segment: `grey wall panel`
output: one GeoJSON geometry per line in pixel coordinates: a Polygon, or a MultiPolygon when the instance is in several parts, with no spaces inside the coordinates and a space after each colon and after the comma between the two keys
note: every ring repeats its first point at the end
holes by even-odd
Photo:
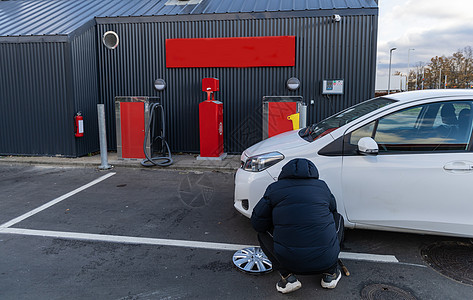
{"type": "Polygon", "coordinates": [[[75,37],[71,42],[71,69],[73,77],[72,82],[74,108],[69,115],[71,119],[78,111],[82,112],[84,119],[84,136],[75,139],[76,151],[77,156],[81,156],[89,153],[99,151],[99,146],[97,112],[97,105],[99,101],[97,65],[97,51],[96,30],[94,25],[83,33],[75,37]]]}
{"type": "Polygon", "coordinates": [[[6,43],[0,43],[0,64],[2,68],[0,75],[0,154],[45,155],[56,155],[75,156],[75,149],[73,141],[73,122],[69,112],[72,111],[72,103],[67,98],[66,83],[67,79],[65,58],[66,52],[64,43],[16,43],[12,44],[6,43]]]}
{"type": "MultiPolygon", "coordinates": [[[[101,99],[106,105],[109,132],[115,131],[113,97],[139,95],[161,97],[166,110],[169,142],[173,151],[199,152],[198,104],[206,98],[201,89],[201,79],[205,77],[216,77],[220,79],[220,92],[216,92],[216,98],[224,102],[224,133],[225,151],[237,153],[262,139],[262,96],[301,95],[307,103],[314,99],[315,105],[308,106],[308,122],[317,122],[335,112],[374,96],[374,87],[377,17],[371,13],[367,15],[343,16],[342,21],[337,23],[332,21],[330,16],[296,17],[265,19],[240,19],[229,16],[227,20],[208,20],[196,21],[127,23],[125,18],[119,22],[106,24],[103,19],[97,26],[97,41],[108,30],[115,30],[120,35],[120,46],[112,51],[99,44],[99,76],[101,99]],[[165,68],[165,40],[172,38],[195,38],[261,36],[274,36],[279,35],[296,35],[296,62],[294,67],[220,68],[165,68]],[[325,97],[321,93],[321,83],[322,79],[345,79],[345,95],[325,97]],[[301,80],[301,88],[293,93],[285,88],[285,81],[293,75],[301,80]],[[164,92],[155,92],[152,85],[155,78],[163,78],[169,84],[164,92]]],[[[116,145],[115,134],[108,134],[109,147],[113,149],[116,145]]]]}

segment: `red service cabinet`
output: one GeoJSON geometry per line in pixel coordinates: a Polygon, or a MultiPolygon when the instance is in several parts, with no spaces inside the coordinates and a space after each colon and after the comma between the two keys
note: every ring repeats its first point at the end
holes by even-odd
{"type": "MultiPolygon", "coordinates": [[[[145,137],[145,126],[148,126],[149,120],[149,112],[150,104],[160,100],[156,97],[115,97],[115,104],[116,127],[117,137],[117,157],[120,159],[144,159],[145,155],[143,151],[143,145],[145,137]]],[[[150,151],[149,138],[146,147],[148,154],[150,151]]]]}
{"type": "Polygon", "coordinates": [[[304,127],[306,122],[306,107],[303,103],[303,100],[301,96],[265,96],[263,99],[263,139],[265,139],[279,134],[285,132],[304,127]]]}
{"type": "Polygon", "coordinates": [[[223,102],[212,100],[214,101],[204,101],[199,104],[200,145],[200,157],[220,157],[223,153],[223,102]]]}

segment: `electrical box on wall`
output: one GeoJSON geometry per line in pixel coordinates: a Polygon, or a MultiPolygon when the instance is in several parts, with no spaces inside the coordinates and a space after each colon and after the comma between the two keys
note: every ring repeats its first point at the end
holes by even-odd
{"type": "Polygon", "coordinates": [[[344,80],[342,79],[337,79],[335,80],[323,80],[322,89],[322,94],[335,94],[342,95],[344,92],[344,80]]]}

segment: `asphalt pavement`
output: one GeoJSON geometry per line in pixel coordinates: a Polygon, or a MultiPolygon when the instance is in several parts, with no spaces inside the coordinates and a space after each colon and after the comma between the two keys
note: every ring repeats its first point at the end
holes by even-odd
{"type": "Polygon", "coordinates": [[[167,168],[143,168],[135,161],[103,171],[96,168],[101,162],[73,164],[69,161],[78,159],[53,158],[48,162],[39,163],[30,158],[0,158],[0,294],[0,299],[287,299],[472,299],[473,286],[450,278],[433,269],[424,260],[421,250],[434,243],[449,241],[469,242],[463,239],[377,231],[347,230],[345,245],[341,257],[351,273],[349,277],[343,276],[336,290],[325,290],[320,287],[320,275],[300,276],[303,288],[289,295],[278,294],[274,288],[279,276],[274,272],[256,276],[241,272],[232,263],[233,253],[238,249],[257,244],[256,235],[247,219],[233,209],[233,170],[239,166],[238,156],[230,157],[227,163],[208,161],[194,168],[189,155],[189,164],[167,168]]]}

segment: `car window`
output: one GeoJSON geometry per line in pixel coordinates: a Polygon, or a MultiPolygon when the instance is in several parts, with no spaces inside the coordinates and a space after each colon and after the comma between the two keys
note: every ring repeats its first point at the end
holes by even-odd
{"type": "Polygon", "coordinates": [[[373,132],[376,121],[374,121],[370,123],[353,132],[352,133],[350,136],[350,144],[353,145],[357,145],[359,140],[364,137],[373,137],[373,132]]]}
{"type": "Polygon", "coordinates": [[[472,101],[460,101],[456,102],[441,102],[422,105],[402,110],[383,117],[352,132],[349,137],[349,144],[354,147],[361,137],[371,136],[378,144],[380,153],[392,152],[417,151],[427,151],[466,150],[470,141],[472,125],[472,114],[471,116],[472,105],[472,101]]]}
{"type": "Polygon", "coordinates": [[[311,142],[329,133],[334,130],[359,118],[371,112],[388,105],[397,102],[394,100],[380,97],[368,100],[351,107],[340,112],[316,124],[312,124],[312,125],[302,129],[299,131],[299,135],[303,138],[310,142],[311,142]]]}

